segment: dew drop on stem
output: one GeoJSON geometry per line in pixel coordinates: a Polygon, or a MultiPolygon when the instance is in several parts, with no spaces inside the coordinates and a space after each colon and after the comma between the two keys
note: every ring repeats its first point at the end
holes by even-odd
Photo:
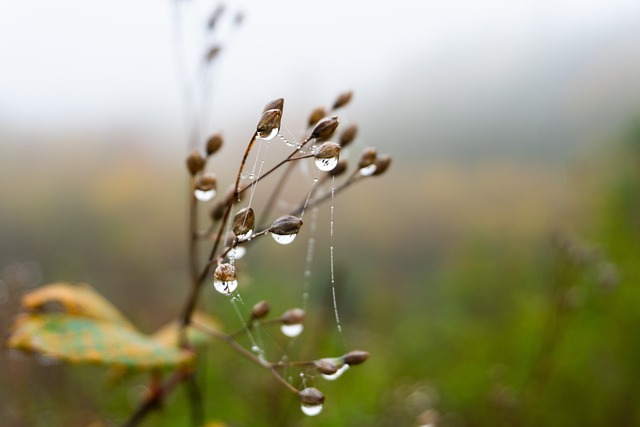
{"type": "Polygon", "coordinates": [[[370,176],[374,174],[377,168],[377,165],[374,163],[360,169],[359,170],[360,175],[365,176],[370,176]]]}
{"type": "Polygon", "coordinates": [[[297,235],[298,234],[281,234],[271,233],[272,236],[275,241],[280,244],[284,245],[292,243],[295,239],[297,235]]]}
{"type": "Polygon", "coordinates": [[[201,202],[206,202],[214,198],[216,194],[216,189],[206,190],[197,189],[194,191],[194,195],[197,200],[201,202]]]}
{"type": "Polygon", "coordinates": [[[269,141],[275,138],[279,132],[279,128],[274,128],[269,131],[259,131],[257,136],[264,140],[269,141]]]}
{"type": "Polygon", "coordinates": [[[323,408],[323,404],[313,405],[303,404],[305,403],[301,404],[301,409],[304,414],[308,416],[315,416],[321,413],[323,408]]]}
{"type": "Polygon", "coordinates": [[[339,160],[338,157],[333,157],[329,158],[316,158],[315,160],[315,164],[318,169],[325,172],[333,170],[337,165],[339,160]]]}
{"type": "Polygon", "coordinates": [[[349,369],[349,364],[345,364],[339,368],[335,373],[331,374],[322,374],[323,378],[330,381],[338,379],[345,371],[349,369]]]}
{"type": "Polygon", "coordinates": [[[301,334],[304,328],[305,327],[301,324],[292,324],[288,325],[284,323],[281,327],[281,331],[285,336],[290,337],[295,337],[301,334]]]}

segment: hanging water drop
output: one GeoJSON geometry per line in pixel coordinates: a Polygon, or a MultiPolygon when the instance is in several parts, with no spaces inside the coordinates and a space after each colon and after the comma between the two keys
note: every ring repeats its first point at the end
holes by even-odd
{"type": "Polygon", "coordinates": [[[293,338],[301,334],[304,328],[305,327],[301,324],[283,324],[281,327],[281,331],[285,336],[293,338]]]}
{"type": "Polygon", "coordinates": [[[339,378],[345,371],[349,369],[349,364],[345,364],[339,368],[335,373],[331,374],[322,374],[323,378],[327,380],[335,380],[339,378]]]}
{"type": "Polygon", "coordinates": [[[214,273],[214,288],[219,292],[223,294],[229,295],[237,288],[238,284],[237,278],[236,271],[235,267],[231,264],[226,263],[218,265],[214,273]]]}
{"type": "Polygon", "coordinates": [[[360,175],[365,176],[370,176],[376,172],[377,167],[378,166],[374,163],[359,169],[359,171],[360,175]]]}
{"type": "Polygon", "coordinates": [[[201,202],[206,202],[214,198],[216,194],[216,189],[206,190],[197,189],[194,191],[194,195],[197,200],[201,202]]]}
{"type": "Polygon", "coordinates": [[[269,141],[273,139],[278,135],[279,129],[280,128],[272,128],[274,129],[263,131],[259,131],[258,134],[259,137],[264,140],[269,141]]]}
{"type": "Polygon", "coordinates": [[[243,241],[248,239],[252,236],[253,232],[253,230],[251,229],[249,230],[243,234],[236,235],[239,241],[243,241]]]}
{"type": "Polygon", "coordinates": [[[283,235],[274,233],[270,233],[275,241],[280,244],[284,245],[289,244],[294,241],[297,235],[298,234],[293,234],[283,235]]]}
{"type": "Polygon", "coordinates": [[[237,246],[235,247],[229,251],[229,258],[236,260],[243,258],[246,253],[246,248],[241,246],[237,246]]]}
{"type": "Polygon", "coordinates": [[[315,164],[318,169],[325,172],[333,170],[337,165],[339,160],[338,157],[333,157],[329,158],[316,158],[315,160],[315,164]]]}
{"type": "Polygon", "coordinates": [[[259,353],[261,350],[259,346],[255,345],[254,344],[251,348],[252,352],[257,353],[259,353]]]}
{"type": "Polygon", "coordinates": [[[220,293],[228,295],[230,294],[237,288],[238,282],[237,280],[228,281],[214,280],[214,288],[220,293]]]}
{"type": "Polygon", "coordinates": [[[323,406],[322,404],[314,405],[308,405],[303,403],[302,405],[301,403],[301,409],[304,414],[308,416],[315,416],[321,413],[323,406]]]}

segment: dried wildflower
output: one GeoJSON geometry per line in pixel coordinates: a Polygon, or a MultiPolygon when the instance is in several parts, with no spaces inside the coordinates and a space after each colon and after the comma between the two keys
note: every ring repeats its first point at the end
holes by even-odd
{"type": "Polygon", "coordinates": [[[237,212],[233,219],[232,229],[234,234],[240,238],[245,236],[247,237],[253,230],[255,222],[255,215],[253,210],[250,206],[242,209],[237,212]]]}
{"type": "Polygon", "coordinates": [[[187,163],[187,167],[192,176],[194,176],[203,169],[206,163],[205,159],[203,157],[200,152],[196,150],[191,153],[187,158],[186,163],[187,163]]]}
{"type": "Polygon", "coordinates": [[[270,309],[270,304],[266,301],[260,301],[254,305],[251,310],[251,314],[252,318],[256,319],[260,319],[264,317],[269,313],[270,309]]]}
{"type": "Polygon", "coordinates": [[[335,131],[339,123],[337,116],[329,116],[331,117],[326,117],[317,122],[317,123],[312,131],[310,138],[313,139],[323,140],[329,138],[335,131]]]}
{"type": "Polygon", "coordinates": [[[229,294],[236,289],[238,284],[236,270],[234,265],[228,263],[224,263],[217,266],[216,270],[214,272],[214,286],[217,291],[224,294],[229,294]]]}
{"type": "Polygon", "coordinates": [[[350,144],[355,138],[357,134],[358,129],[357,125],[353,124],[352,124],[346,128],[342,133],[340,137],[340,144],[343,148],[344,147],[350,144]]]}
{"type": "Polygon", "coordinates": [[[341,108],[348,104],[352,98],[353,94],[352,90],[341,94],[338,97],[334,103],[333,108],[334,110],[337,109],[341,108]]]}
{"type": "Polygon", "coordinates": [[[313,126],[326,116],[326,110],[322,107],[316,107],[312,112],[309,117],[308,122],[308,126],[313,126]]]}
{"type": "Polygon", "coordinates": [[[206,150],[207,156],[210,156],[214,154],[220,149],[223,144],[223,139],[221,134],[219,133],[214,133],[207,141],[206,146],[206,150]]]}

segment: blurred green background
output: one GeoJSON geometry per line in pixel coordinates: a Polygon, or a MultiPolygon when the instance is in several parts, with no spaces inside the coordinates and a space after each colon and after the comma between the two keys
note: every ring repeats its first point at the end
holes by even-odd
{"type": "MultiPolygon", "coordinates": [[[[307,115],[317,105],[330,105],[341,90],[354,89],[354,100],[340,120],[360,125],[359,138],[346,155],[355,163],[361,149],[372,145],[394,157],[388,173],[359,183],[335,199],[335,236],[329,237],[329,205],[319,210],[306,332],[290,346],[275,329],[266,345],[300,359],[336,356],[354,348],[370,351],[370,359],[333,382],[315,381],[328,398],[321,416],[304,417],[296,400],[265,371],[242,358],[221,342],[211,342],[198,366],[206,418],[235,426],[534,426],[640,425],[640,343],[633,335],[640,322],[640,161],[639,8],[631,2],[479,2],[399,3],[365,15],[360,8],[328,2],[314,14],[286,0],[268,7],[250,3],[242,9],[232,2],[226,19],[241,9],[246,15],[243,25],[224,34],[221,42],[229,51],[212,70],[213,86],[198,86],[200,50],[211,42],[199,32],[213,6],[199,1],[130,7],[121,2],[84,9],[73,3],[47,20],[37,1],[6,9],[3,51],[7,56],[6,78],[0,74],[0,290],[0,326],[5,336],[23,293],[42,284],[59,281],[91,283],[143,331],[150,333],[177,316],[188,291],[187,250],[187,178],[183,160],[193,147],[189,131],[196,122],[201,142],[210,131],[223,129],[226,145],[209,167],[219,175],[222,189],[231,182],[262,105],[275,97],[285,97],[283,136],[293,138],[302,133],[307,115]],[[335,246],[336,292],[344,337],[336,330],[330,286],[329,245],[335,246]],[[330,28],[320,37],[308,29],[320,22],[330,28]],[[10,35],[12,17],[27,28],[10,35]],[[52,50],[33,52],[38,39],[52,50]],[[108,28],[121,28],[123,32],[104,37],[108,28]],[[50,58],[59,64],[47,73],[50,58]],[[114,67],[101,71],[102,59],[114,67]]],[[[143,393],[147,377],[138,375],[111,386],[104,368],[69,366],[4,350],[0,356],[0,418],[6,426],[107,426],[123,424],[143,393]]],[[[294,245],[275,248],[272,241],[257,242],[242,261],[240,292],[247,305],[268,299],[276,315],[302,302],[308,229],[304,228],[294,245]]],[[[189,395],[180,389],[142,425],[189,425],[189,395]]],[[[208,286],[200,304],[232,331],[241,325],[231,305],[208,286]]],[[[308,186],[304,173],[284,203],[300,201],[308,186]]],[[[267,159],[277,158],[274,142],[267,159]]],[[[268,190],[258,187],[257,203],[268,190]]]]}

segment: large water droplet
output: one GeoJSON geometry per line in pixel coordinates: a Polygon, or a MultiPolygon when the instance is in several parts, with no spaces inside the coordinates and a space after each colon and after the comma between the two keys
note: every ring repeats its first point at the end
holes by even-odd
{"type": "Polygon", "coordinates": [[[205,202],[211,200],[216,195],[216,191],[215,189],[207,190],[203,190],[197,189],[194,191],[194,195],[196,199],[202,202],[205,202]]]}
{"type": "Polygon", "coordinates": [[[301,409],[304,414],[308,416],[315,416],[321,413],[323,406],[322,404],[314,405],[301,404],[301,409]]]}
{"type": "Polygon", "coordinates": [[[223,294],[229,295],[230,294],[236,289],[238,285],[238,281],[236,280],[228,281],[214,280],[214,288],[219,292],[223,294]]]}
{"type": "Polygon", "coordinates": [[[246,248],[242,246],[237,246],[235,247],[229,251],[229,258],[236,259],[234,260],[241,259],[246,253],[246,248]]]}
{"type": "Polygon", "coordinates": [[[265,131],[261,132],[258,132],[258,136],[262,139],[268,141],[273,139],[278,134],[279,130],[279,128],[274,128],[269,132],[265,131]]]}
{"type": "Polygon", "coordinates": [[[362,168],[359,171],[360,175],[365,176],[369,176],[373,174],[376,170],[376,164],[374,163],[370,165],[362,168]]]}
{"type": "Polygon", "coordinates": [[[290,243],[294,241],[297,235],[298,234],[293,234],[283,235],[279,234],[271,233],[272,236],[275,241],[280,244],[285,245],[290,243]]]}
{"type": "Polygon", "coordinates": [[[315,161],[316,166],[319,170],[324,171],[331,171],[337,166],[339,159],[336,155],[336,157],[326,158],[316,158],[315,161]]]}
{"type": "Polygon", "coordinates": [[[237,235],[236,237],[237,237],[239,241],[243,241],[246,240],[250,238],[253,232],[253,230],[251,229],[246,232],[247,233],[237,235]]]}
{"type": "Polygon", "coordinates": [[[339,378],[348,368],[349,370],[349,365],[345,364],[339,368],[335,373],[331,374],[322,374],[323,377],[327,380],[335,380],[339,378]]]}
{"type": "Polygon", "coordinates": [[[281,332],[285,335],[289,337],[295,337],[301,334],[304,328],[303,324],[298,324],[284,325],[284,323],[281,327],[281,332]]]}

